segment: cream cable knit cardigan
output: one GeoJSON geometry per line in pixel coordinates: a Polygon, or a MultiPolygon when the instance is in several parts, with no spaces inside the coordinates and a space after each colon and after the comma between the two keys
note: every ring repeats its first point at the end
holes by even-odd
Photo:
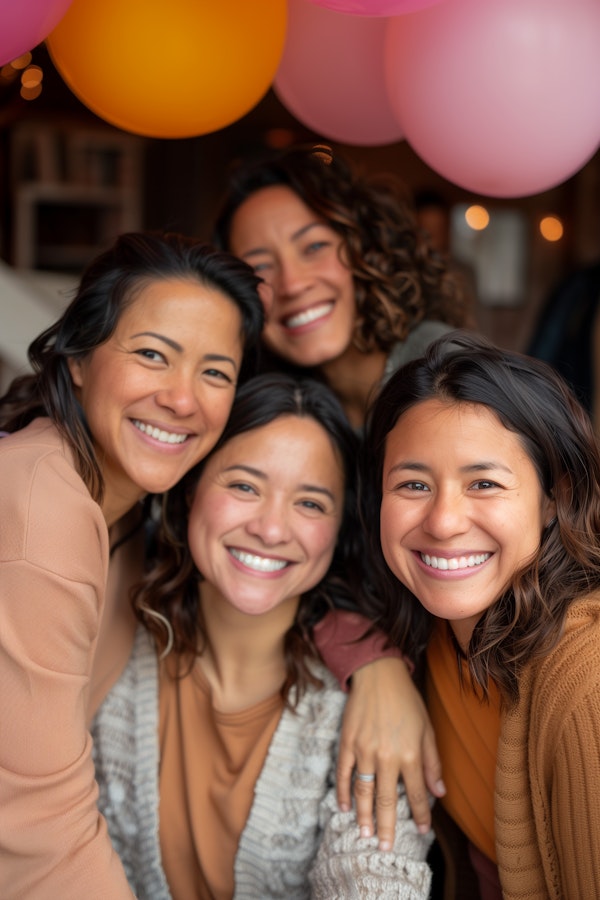
{"type": "MultiPolygon", "coordinates": [[[[338,735],[345,698],[329,672],[319,665],[315,670],[324,683],[323,690],[308,689],[294,713],[284,710],[255,789],[255,797],[235,860],[235,898],[262,900],[313,898],[355,900],[426,900],[429,894],[431,874],[425,859],[432,837],[417,834],[404,792],[399,794],[397,830],[392,852],[379,852],[376,838],[360,839],[354,813],[339,813],[333,786],[338,735]]],[[[128,667],[101,707],[93,725],[95,765],[100,789],[99,806],[106,818],[113,843],[122,860],[132,887],[141,900],[167,900],[171,897],[160,860],[158,816],[158,675],[156,655],[145,632],[140,628],[128,667]]]]}

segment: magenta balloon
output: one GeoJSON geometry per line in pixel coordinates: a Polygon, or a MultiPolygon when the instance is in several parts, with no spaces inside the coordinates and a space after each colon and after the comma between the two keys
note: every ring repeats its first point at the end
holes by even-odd
{"type": "Polygon", "coordinates": [[[377,16],[391,17],[419,10],[438,3],[443,0],[308,0],[314,4],[331,10],[350,15],[379,17],[377,16]]]}
{"type": "Polygon", "coordinates": [[[288,0],[288,27],[283,56],[274,81],[273,88],[281,103],[303,124],[325,138],[346,144],[368,146],[391,144],[402,139],[402,130],[393,112],[386,92],[384,66],[385,20],[376,18],[366,20],[343,15],[319,8],[306,0],[288,0]]]}
{"type": "Polygon", "coordinates": [[[540,193],[566,180],[582,167],[597,150],[600,140],[600,3],[596,0],[450,0],[416,14],[388,20],[385,61],[389,97],[411,147],[431,168],[451,182],[486,196],[517,197],[540,193]]]}
{"type": "Polygon", "coordinates": [[[0,65],[7,63],[30,50],[45,39],[65,14],[72,0],[7,0],[2,4],[0,34],[0,65]]]}

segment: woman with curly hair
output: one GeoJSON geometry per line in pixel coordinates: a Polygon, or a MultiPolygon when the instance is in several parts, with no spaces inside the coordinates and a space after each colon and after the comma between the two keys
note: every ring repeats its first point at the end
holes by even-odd
{"type": "Polygon", "coordinates": [[[320,382],[266,373],[240,387],[227,426],[214,451],[167,496],[154,564],[134,601],[142,623],[129,666],[100,709],[93,728],[100,807],[135,894],[141,900],[242,897],[255,900],[348,897],[427,900],[431,874],[425,858],[432,836],[419,833],[411,818],[404,788],[395,789],[396,837],[388,853],[381,852],[376,838],[361,836],[354,811],[338,813],[333,798],[337,737],[346,697],[318,659],[309,633],[313,624],[332,603],[356,604],[361,584],[361,534],[357,526],[355,490],[356,439],[335,396],[320,382]]]}
{"type": "Polygon", "coordinates": [[[565,900],[600,896],[600,662],[600,455],[589,418],[559,375],[543,362],[497,348],[480,338],[455,334],[435,342],[421,359],[411,362],[389,380],[373,406],[366,439],[365,512],[374,558],[381,561],[379,623],[416,654],[426,645],[426,693],[448,785],[443,807],[468,840],[483,898],[551,898],[565,900]]]}
{"type": "MultiPolygon", "coordinates": [[[[461,283],[450,271],[445,260],[419,233],[413,211],[397,181],[389,177],[364,177],[327,146],[295,147],[261,160],[245,163],[234,172],[215,223],[214,240],[249,263],[270,289],[263,339],[265,368],[307,372],[327,383],[337,395],[353,428],[362,429],[368,406],[381,383],[404,362],[422,353],[430,342],[450,329],[467,324],[467,306],[461,283]]],[[[389,659],[367,666],[381,655],[393,656],[397,648],[381,648],[385,641],[353,643],[370,628],[370,622],[342,611],[330,612],[314,635],[320,650],[345,684],[352,668],[360,667],[359,677],[354,677],[341,740],[338,785],[340,804],[349,804],[352,770],[356,762],[360,770],[376,774],[376,784],[354,781],[359,821],[365,829],[372,828],[372,808],[376,807],[378,832],[385,847],[393,837],[393,796],[398,775],[403,776],[416,822],[425,830],[431,825],[428,790],[439,797],[444,790],[433,734],[425,710],[407,715],[413,684],[401,661],[389,659]]]]}
{"type": "Polygon", "coordinates": [[[421,354],[429,343],[449,329],[469,325],[466,298],[460,281],[418,231],[413,211],[399,185],[389,177],[362,176],[326,146],[292,148],[268,159],[243,165],[233,175],[215,225],[215,242],[249,263],[273,291],[263,337],[270,356],[267,365],[309,368],[323,377],[340,399],[352,425],[360,429],[374,391],[399,365],[421,354]]]}

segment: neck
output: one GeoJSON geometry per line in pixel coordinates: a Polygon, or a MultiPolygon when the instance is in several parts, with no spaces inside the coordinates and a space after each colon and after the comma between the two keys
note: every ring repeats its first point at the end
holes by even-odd
{"type": "Polygon", "coordinates": [[[360,429],[364,426],[367,410],[382,379],[388,355],[383,351],[364,353],[351,345],[341,356],[321,366],[322,371],[329,385],[340,401],[352,426],[356,429],[360,429]]]}
{"type": "Polygon", "coordinates": [[[468,649],[475,626],[480,617],[478,616],[459,620],[450,620],[449,623],[453,633],[462,651],[466,654],[468,649]]]}
{"type": "Polygon", "coordinates": [[[101,505],[102,513],[109,528],[129,513],[145,495],[144,491],[126,479],[121,483],[107,476],[106,472],[103,472],[104,482],[104,494],[101,505]]]}
{"type": "Polygon", "coordinates": [[[285,680],[286,670],[284,651],[284,636],[293,623],[299,602],[298,598],[287,600],[265,614],[251,615],[239,611],[228,602],[213,585],[203,582],[200,586],[200,602],[206,634],[206,645],[198,662],[211,686],[213,706],[223,712],[235,712],[250,708],[280,690],[285,680]]]}

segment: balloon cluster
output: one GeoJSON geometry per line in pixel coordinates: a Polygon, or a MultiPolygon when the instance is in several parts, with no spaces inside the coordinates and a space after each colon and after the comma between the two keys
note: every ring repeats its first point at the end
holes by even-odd
{"type": "Polygon", "coordinates": [[[600,3],[596,0],[446,0],[289,0],[290,27],[273,87],[281,102],[301,121],[323,137],[349,144],[363,145],[391,143],[403,136],[418,156],[444,178],[468,190],[488,196],[514,197],[543,192],[570,177],[590,159],[600,145],[600,3]]]}
{"type": "Polygon", "coordinates": [[[272,87],[283,105],[303,124],[327,140],[364,146],[390,144],[404,139],[434,171],[468,190],[491,196],[522,196],[546,190],[571,176],[597,151],[600,141],[600,3],[595,0],[251,0],[201,3],[197,0],[23,0],[4,4],[0,34],[0,63],[14,58],[45,38],[56,67],[73,92],[95,113],[120,128],[147,136],[170,138],[190,137],[221,129],[247,114],[272,87]]]}

